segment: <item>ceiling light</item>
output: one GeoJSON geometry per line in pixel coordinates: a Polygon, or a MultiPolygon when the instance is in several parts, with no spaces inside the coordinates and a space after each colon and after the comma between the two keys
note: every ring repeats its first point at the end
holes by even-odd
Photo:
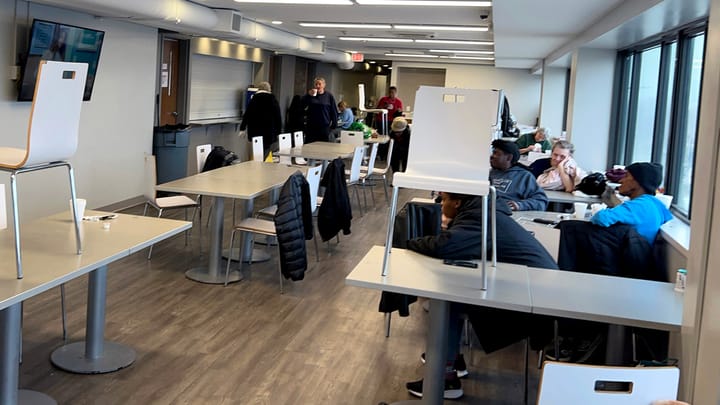
{"type": "Polygon", "coordinates": [[[493,57],[483,57],[463,56],[441,56],[441,58],[454,59],[475,60],[487,60],[491,61],[496,59],[493,57]]]}
{"type": "Polygon", "coordinates": [[[450,50],[434,49],[430,49],[429,52],[447,53],[451,53],[472,54],[485,54],[489,55],[494,54],[494,51],[485,51],[463,50],[450,50]]]}
{"type": "Polygon", "coordinates": [[[276,4],[301,4],[324,5],[353,5],[352,1],[348,0],[234,0],[235,2],[242,3],[253,3],[276,4]]]}
{"type": "Polygon", "coordinates": [[[316,35],[315,38],[320,39],[324,39],[325,37],[325,35],[316,35]]]}
{"type": "Polygon", "coordinates": [[[489,27],[479,26],[449,26],[427,25],[393,25],[393,29],[404,30],[409,30],[432,31],[458,31],[481,32],[485,32],[489,30],[489,27]]]}
{"type": "Polygon", "coordinates": [[[348,41],[356,41],[379,42],[413,42],[413,39],[397,38],[388,38],[366,37],[339,37],[339,40],[348,41]]]}
{"type": "Polygon", "coordinates": [[[386,53],[385,56],[409,57],[428,58],[437,58],[440,56],[436,55],[418,54],[412,54],[392,53],[386,53]]]}
{"type": "Polygon", "coordinates": [[[273,20],[275,21],[271,21],[272,24],[276,25],[280,25],[284,22],[277,20],[273,20]]]}
{"type": "Polygon", "coordinates": [[[388,24],[378,24],[346,23],[327,23],[305,22],[300,22],[299,25],[305,27],[328,28],[342,28],[365,29],[390,29],[393,27],[388,24]]]}
{"type": "Polygon", "coordinates": [[[381,65],[386,68],[389,67],[389,66],[390,65],[386,64],[381,65]]]}
{"type": "Polygon", "coordinates": [[[376,64],[376,61],[369,61],[370,64],[376,64]]]}
{"type": "Polygon", "coordinates": [[[444,0],[356,0],[357,4],[362,5],[396,6],[444,6],[467,7],[492,7],[492,1],[466,1],[444,0]]]}
{"type": "Polygon", "coordinates": [[[430,40],[418,39],[414,41],[418,43],[442,44],[470,45],[494,45],[494,42],[490,41],[476,41],[454,40],[434,40],[436,39],[430,40]]]}

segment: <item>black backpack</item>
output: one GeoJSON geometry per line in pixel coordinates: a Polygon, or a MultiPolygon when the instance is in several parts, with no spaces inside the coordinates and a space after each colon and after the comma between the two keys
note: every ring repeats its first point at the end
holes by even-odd
{"type": "Polygon", "coordinates": [[[581,180],[581,182],[576,186],[576,190],[580,191],[588,195],[601,195],[605,191],[607,182],[605,177],[603,173],[598,172],[594,172],[589,174],[581,180]]]}
{"type": "Polygon", "coordinates": [[[203,167],[202,172],[204,172],[226,166],[233,164],[237,160],[239,160],[239,158],[234,152],[227,150],[222,146],[215,146],[208,156],[203,167]]]}

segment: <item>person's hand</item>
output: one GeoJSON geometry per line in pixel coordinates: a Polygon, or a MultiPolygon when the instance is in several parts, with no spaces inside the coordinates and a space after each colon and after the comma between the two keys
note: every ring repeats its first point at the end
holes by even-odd
{"type": "Polygon", "coordinates": [[[507,203],[509,207],[512,211],[516,211],[519,210],[520,207],[518,203],[514,201],[508,201],[508,203],[507,203]]]}

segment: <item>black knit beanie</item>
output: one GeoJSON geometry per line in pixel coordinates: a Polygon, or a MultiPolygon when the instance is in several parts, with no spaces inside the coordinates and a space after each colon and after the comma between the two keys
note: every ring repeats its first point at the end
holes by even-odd
{"type": "Polygon", "coordinates": [[[663,175],[663,169],[661,164],[655,163],[642,162],[638,163],[634,163],[626,167],[626,171],[630,173],[639,185],[645,190],[646,194],[655,194],[662,181],[663,175]]]}
{"type": "Polygon", "coordinates": [[[492,142],[492,147],[499,150],[512,155],[511,163],[513,165],[519,161],[520,155],[518,145],[514,142],[497,139],[492,142]]]}

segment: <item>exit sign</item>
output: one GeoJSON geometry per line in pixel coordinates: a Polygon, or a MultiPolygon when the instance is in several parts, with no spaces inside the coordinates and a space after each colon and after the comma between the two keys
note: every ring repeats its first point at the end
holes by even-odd
{"type": "Polygon", "coordinates": [[[363,62],[364,60],[364,55],[361,53],[353,53],[352,56],[352,61],[355,62],[363,62]]]}

